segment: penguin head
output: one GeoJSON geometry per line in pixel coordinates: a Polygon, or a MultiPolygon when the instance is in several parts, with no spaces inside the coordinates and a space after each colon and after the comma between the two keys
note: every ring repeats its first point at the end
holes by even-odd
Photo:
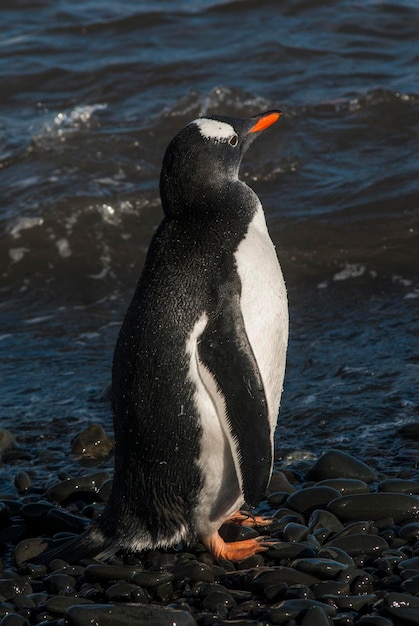
{"type": "MultiPolygon", "coordinates": [[[[245,119],[220,116],[203,117],[195,119],[182,129],[170,143],[164,156],[160,180],[160,190],[163,209],[167,217],[191,216],[191,212],[199,213],[200,211],[211,212],[214,208],[223,204],[222,200],[234,190],[234,183],[239,182],[238,173],[243,156],[250,145],[259,134],[278,120],[282,114],[280,110],[273,110],[245,119]]],[[[240,181],[239,185],[245,185],[240,181]]]]}

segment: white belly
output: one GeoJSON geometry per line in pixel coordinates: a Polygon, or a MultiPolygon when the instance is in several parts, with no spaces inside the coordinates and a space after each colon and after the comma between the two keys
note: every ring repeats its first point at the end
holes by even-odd
{"type": "Polygon", "coordinates": [[[255,355],[262,378],[268,405],[272,436],[276,425],[285,371],[286,354],[288,339],[288,305],[285,284],[274,246],[269,235],[261,204],[250,225],[246,236],[237,249],[236,256],[237,267],[242,286],[241,306],[246,332],[255,355]]]}
{"type": "MultiPolygon", "coordinates": [[[[246,332],[251,343],[262,378],[268,405],[272,444],[277,419],[285,369],[286,352],[288,337],[288,309],[285,285],[274,247],[268,233],[263,211],[261,206],[235,254],[238,271],[242,286],[241,305],[246,332]]],[[[186,350],[190,360],[189,378],[195,385],[195,404],[201,421],[202,435],[199,465],[204,477],[204,484],[195,513],[195,530],[198,536],[207,536],[218,529],[225,517],[235,512],[244,502],[229,441],[223,426],[225,422],[225,401],[209,371],[200,361],[197,348],[198,341],[208,322],[205,312],[196,323],[187,341],[186,350]]]]}

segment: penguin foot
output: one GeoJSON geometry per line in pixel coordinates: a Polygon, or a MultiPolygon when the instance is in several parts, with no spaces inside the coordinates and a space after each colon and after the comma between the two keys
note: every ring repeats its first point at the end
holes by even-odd
{"type": "Polygon", "coordinates": [[[240,525],[251,527],[266,526],[272,524],[272,519],[268,518],[258,515],[254,515],[249,512],[239,510],[226,519],[224,523],[231,522],[240,525]]]}
{"type": "Polygon", "coordinates": [[[257,553],[262,552],[267,550],[269,546],[269,541],[266,540],[266,537],[257,537],[257,538],[226,543],[221,537],[218,532],[217,532],[210,536],[203,538],[202,541],[205,546],[213,555],[217,559],[221,558],[233,561],[240,561],[257,553]]]}

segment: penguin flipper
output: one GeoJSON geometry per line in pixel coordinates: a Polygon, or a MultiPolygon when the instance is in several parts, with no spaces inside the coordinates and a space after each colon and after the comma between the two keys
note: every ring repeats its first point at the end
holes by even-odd
{"type": "Polygon", "coordinates": [[[210,318],[198,341],[198,354],[201,362],[212,376],[215,381],[218,393],[222,395],[224,402],[224,409],[220,418],[223,422],[224,429],[229,440],[236,469],[246,504],[256,506],[263,497],[269,481],[272,467],[272,442],[267,403],[261,375],[246,332],[240,305],[240,298],[238,293],[235,297],[224,298],[217,314],[210,318]]]}

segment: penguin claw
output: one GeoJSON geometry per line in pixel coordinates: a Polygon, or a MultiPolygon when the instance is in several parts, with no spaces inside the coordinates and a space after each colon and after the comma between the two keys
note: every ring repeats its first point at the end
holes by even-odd
{"type": "Polygon", "coordinates": [[[249,512],[245,511],[238,510],[232,515],[226,519],[224,523],[228,522],[232,522],[236,524],[251,527],[266,526],[272,524],[273,520],[259,515],[255,515],[249,512]]]}
{"type": "Polygon", "coordinates": [[[228,543],[223,540],[217,532],[212,535],[202,540],[207,549],[211,552],[216,559],[224,559],[234,561],[240,561],[255,554],[265,551],[269,549],[269,541],[266,541],[266,537],[261,536],[253,539],[244,540],[228,543]]]}

